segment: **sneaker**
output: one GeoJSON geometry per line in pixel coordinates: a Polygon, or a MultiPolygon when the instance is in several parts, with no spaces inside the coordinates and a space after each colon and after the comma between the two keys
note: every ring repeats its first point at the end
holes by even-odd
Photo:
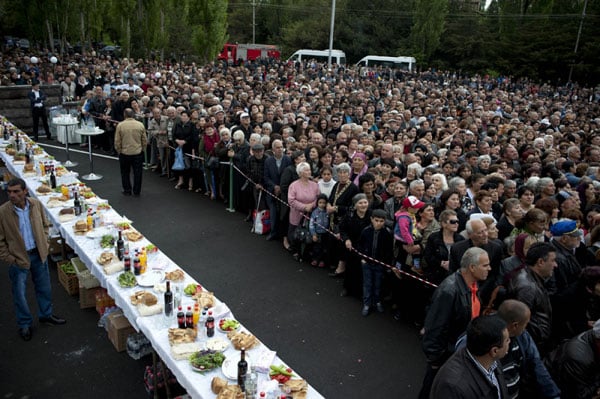
{"type": "Polygon", "coordinates": [[[376,303],[376,307],[378,312],[380,313],[384,313],[385,310],[382,303],[381,302],[377,302],[379,303],[376,303]]]}
{"type": "Polygon", "coordinates": [[[319,269],[320,268],[324,268],[326,266],[324,261],[320,261],[318,264],[319,269]]]}
{"type": "Polygon", "coordinates": [[[369,307],[369,306],[364,305],[362,309],[361,315],[365,317],[369,315],[370,308],[369,307]]]}
{"type": "Polygon", "coordinates": [[[316,267],[318,263],[317,260],[312,260],[311,262],[311,266],[316,267]]]}

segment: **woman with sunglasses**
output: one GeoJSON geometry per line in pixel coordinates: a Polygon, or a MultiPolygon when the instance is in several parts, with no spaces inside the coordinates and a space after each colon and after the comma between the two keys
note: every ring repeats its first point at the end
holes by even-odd
{"type": "Polygon", "coordinates": [[[439,218],[441,230],[431,233],[426,243],[424,254],[423,271],[427,279],[435,284],[439,284],[448,275],[450,247],[455,243],[465,239],[458,232],[459,220],[455,211],[447,209],[442,211],[439,218]]]}

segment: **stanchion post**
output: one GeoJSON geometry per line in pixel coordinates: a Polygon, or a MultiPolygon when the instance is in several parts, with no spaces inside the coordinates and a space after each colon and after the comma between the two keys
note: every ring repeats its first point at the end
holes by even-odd
{"type": "Polygon", "coordinates": [[[235,212],[235,210],[233,206],[233,165],[232,158],[230,158],[229,165],[229,201],[227,211],[231,212],[235,212]]]}
{"type": "Polygon", "coordinates": [[[144,164],[143,168],[144,170],[148,170],[149,169],[147,153],[147,148],[145,148],[144,151],[144,164]]]}

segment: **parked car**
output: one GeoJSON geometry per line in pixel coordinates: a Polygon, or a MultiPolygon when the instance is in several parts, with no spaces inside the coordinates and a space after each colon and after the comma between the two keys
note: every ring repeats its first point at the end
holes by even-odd
{"type": "Polygon", "coordinates": [[[29,50],[30,48],[30,43],[28,39],[22,38],[23,39],[19,39],[16,44],[17,47],[23,50],[29,50]]]}
{"type": "Polygon", "coordinates": [[[4,36],[3,45],[3,49],[4,51],[8,51],[14,48],[15,46],[15,40],[13,37],[9,36],[4,36]]]}
{"type": "Polygon", "coordinates": [[[121,48],[120,46],[106,45],[108,46],[104,46],[100,51],[100,54],[105,55],[115,56],[119,56],[121,52],[121,48]]]}

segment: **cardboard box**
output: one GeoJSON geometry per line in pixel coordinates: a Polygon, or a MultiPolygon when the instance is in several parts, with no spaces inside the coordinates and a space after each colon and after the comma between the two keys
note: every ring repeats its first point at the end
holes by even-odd
{"type": "Polygon", "coordinates": [[[79,284],[79,295],[80,307],[81,309],[92,308],[96,308],[96,293],[104,288],[98,287],[90,288],[86,288],[79,284]]]}
{"type": "Polygon", "coordinates": [[[61,236],[56,236],[54,237],[49,237],[49,255],[59,255],[66,256],[66,254],[73,251],[66,243],[62,244],[64,240],[61,236]],[[64,247],[65,253],[63,253],[63,245],[65,246],[64,247]]]}
{"type": "Polygon", "coordinates": [[[127,337],[131,334],[135,333],[135,329],[131,325],[128,320],[121,311],[114,311],[107,317],[108,331],[108,337],[117,351],[120,352],[127,350],[127,337]]]}

